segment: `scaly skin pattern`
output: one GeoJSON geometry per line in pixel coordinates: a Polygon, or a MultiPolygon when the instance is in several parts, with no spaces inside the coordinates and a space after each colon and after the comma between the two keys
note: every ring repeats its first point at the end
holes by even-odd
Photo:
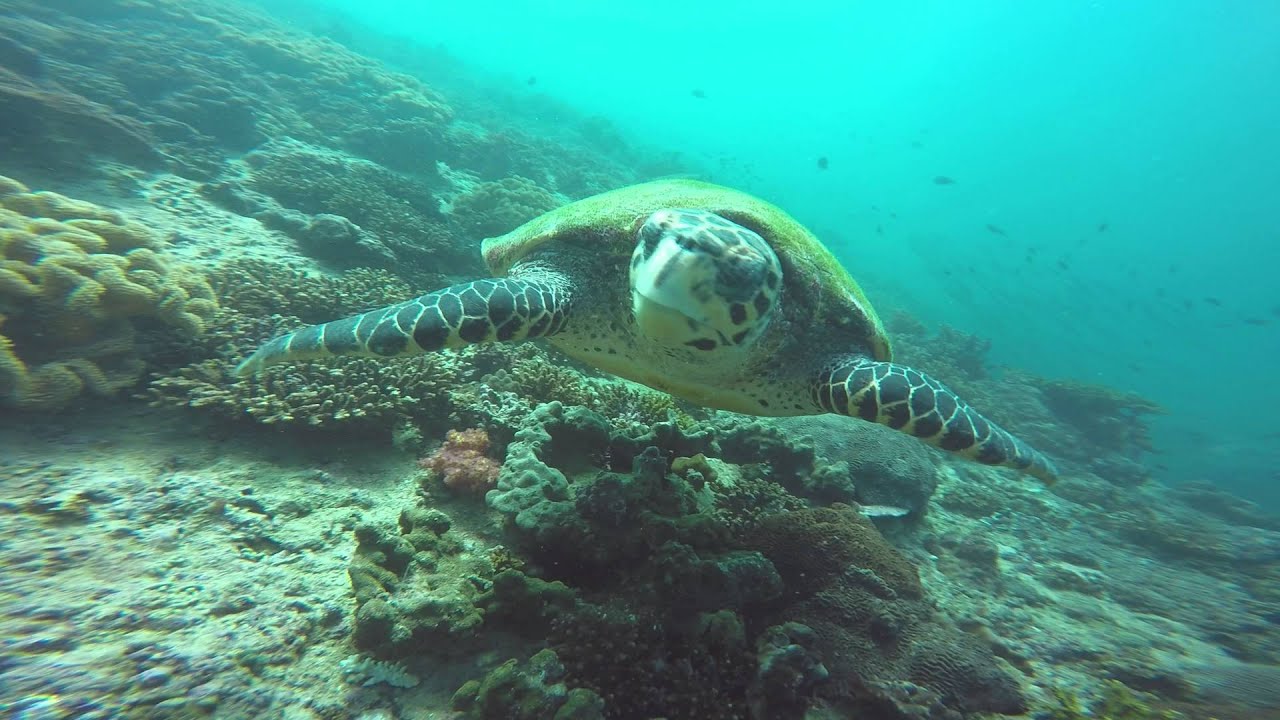
{"type": "Polygon", "coordinates": [[[563,328],[570,306],[570,294],[563,278],[555,272],[532,268],[520,277],[486,279],[455,285],[399,304],[328,323],[306,327],[268,341],[236,368],[236,375],[244,376],[281,362],[341,355],[360,355],[389,358],[432,352],[479,342],[523,340],[551,335],[563,328]]]}
{"type": "Polygon", "coordinates": [[[1023,471],[1050,484],[1057,478],[1056,470],[1047,458],[981,415],[940,382],[918,371],[893,363],[876,361],[860,356],[852,356],[835,362],[823,370],[813,388],[813,401],[825,411],[856,417],[907,433],[941,449],[960,454],[984,464],[1006,466],[1023,471]]]}

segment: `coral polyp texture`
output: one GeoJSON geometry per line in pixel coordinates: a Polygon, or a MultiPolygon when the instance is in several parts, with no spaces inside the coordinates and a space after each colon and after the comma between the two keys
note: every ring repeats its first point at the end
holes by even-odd
{"type": "Polygon", "coordinates": [[[445,441],[437,451],[419,461],[419,465],[437,475],[446,487],[457,493],[481,495],[494,487],[501,467],[500,463],[487,455],[490,445],[489,433],[479,427],[465,430],[449,430],[445,441]]]}
{"type": "Polygon", "coordinates": [[[104,396],[137,383],[146,366],[135,341],[139,326],[154,322],[185,335],[199,335],[218,306],[213,291],[202,274],[164,255],[161,241],[143,226],[111,210],[51,192],[33,192],[19,182],[0,176],[0,404],[28,408],[57,409],[84,393],[104,396]]]}

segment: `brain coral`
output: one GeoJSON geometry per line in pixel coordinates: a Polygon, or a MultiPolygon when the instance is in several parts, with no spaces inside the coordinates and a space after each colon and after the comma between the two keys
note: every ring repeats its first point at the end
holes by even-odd
{"type": "Polygon", "coordinates": [[[19,182],[0,176],[0,405],[48,409],[59,408],[84,392],[106,395],[136,383],[146,366],[134,342],[137,322],[154,321],[193,335],[201,332],[217,306],[213,292],[202,275],[165,257],[158,251],[161,243],[144,227],[111,210],[49,192],[31,192],[19,182]]]}

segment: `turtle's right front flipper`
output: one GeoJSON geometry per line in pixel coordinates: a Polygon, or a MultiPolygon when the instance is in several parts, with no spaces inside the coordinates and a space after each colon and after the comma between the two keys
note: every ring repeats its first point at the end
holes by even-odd
{"type": "Polygon", "coordinates": [[[545,275],[536,280],[507,277],[474,281],[453,286],[395,305],[339,320],[303,328],[268,341],[237,366],[235,373],[240,376],[253,374],[270,365],[292,361],[339,355],[356,355],[378,357],[398,357],[459,347],[467,344],[496,341],[515,341],[552,335],[562,328],[568,315],[570,299],[566,283],[545,275]]]}

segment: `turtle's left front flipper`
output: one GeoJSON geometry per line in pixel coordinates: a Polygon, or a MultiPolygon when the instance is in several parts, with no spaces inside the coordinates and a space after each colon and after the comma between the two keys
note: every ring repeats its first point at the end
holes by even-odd
{"type": "Polygon", "coordinates": [[[550,272],[541,272],[537,278],[505,277],[462,283],[395,305],[339,320],[303,328],[268,341],[237,366],[235,374],[245,377],[277,363],[339,355],[357,355],[379,357],[398,357],[455,348],[474,343],[516,341],[552,335],[562,328],[569,314],[570,295],[563,279],[550,272]]]}
{"type": "Polygon", "coordinates": [[[943,384],[913,369],[889,362],[882,362],[859,356],[854,356],[835,363],[823,370],[813,388],[814,399],[824,410],[882,424],[915,436],[928,443],[986,464],[1013,467],[1051,484],[1056,479],[1056,469],[1047,458],[978,413],[943,384]]]}

